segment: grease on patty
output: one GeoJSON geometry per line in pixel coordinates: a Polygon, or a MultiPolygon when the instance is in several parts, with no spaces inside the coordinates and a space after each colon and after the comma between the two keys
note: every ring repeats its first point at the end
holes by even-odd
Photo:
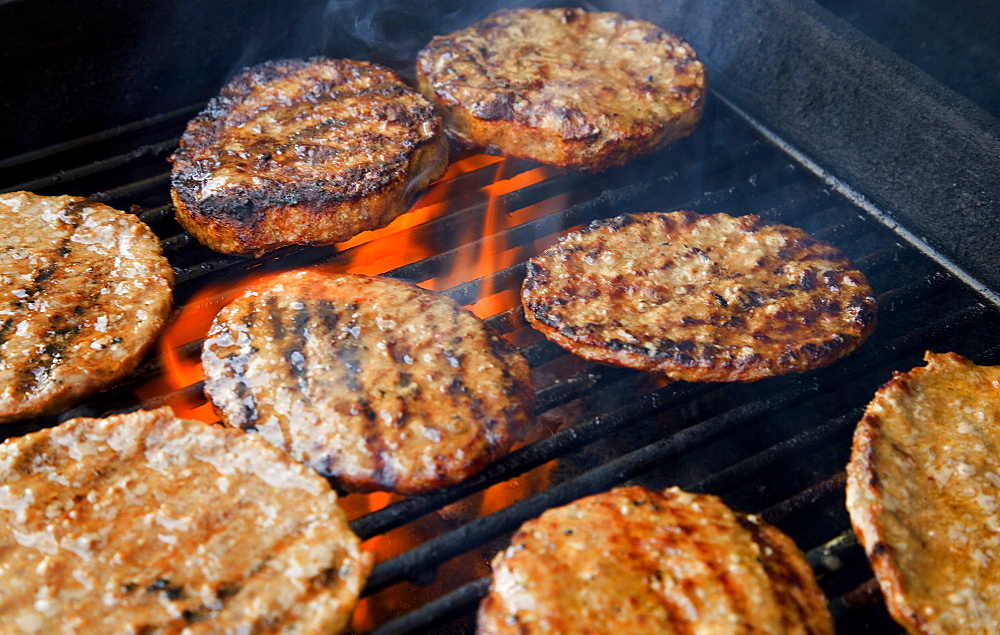
{"type": "Polygon", "coordinates": [[[220,427],[176,418],[168,408],[96,419],[80,418],[0,444],[0,599],[0,633],[73,633],[178,632],[333,633],[345,630],[373,560],[350,529],[333,491],[324,479],[256,437],[220,427]]]}
{"type": "Polygon", "coordinates": [[[81,197],[67,196],[41,196],[26,192],[0,193],[0,272],[0,423],[60,412],[132,373],[154,342],[169,315],[172,304],[173,269],[162,254],[159,240],[146,225],[133,215],[81,197]]]}
{"type": "Polygon", "coordinates": [[[368,62],[317,57],[266,62],[250,68],[233,78],[189,124],[173,157],[172,196],[178,222],[206,246],[224,253],[258,255],[291,244],[330,244],[343,241],[363,231],[383,227],[405,211],[415,196],[445,171],[448,155],[447,143],[433,106],[388,68],[368,62]]]}
{"type": "Polygon", "coordinates": [[[589,360],[664,374],[672,379],[690,381],[746,381],[819,367],[850,353],[875,329],[877,305],[866,279],[838,249],[790,226],[765,223],[756,216],[703,215],[681,212],[631,214],[592,223],[588,228],[567,234],[556,245],[529,261],[521,294],[527,318],[533,326],[562,347],[589,360]]]}
{"type": "Polygon", "coordinates": [[[705,95],[705,71],[691,46],[653,23],[610,12],[590,12],[573,8],[537,9],[503,9],[466,29],[436,37],[417,55],[417,77],[420,90],[439,107],[450,135],[462,144],[497,149],[503,153],[558,166],[601,171],[655,151],[690,133],[702,115],[705,95]]]}
{"type": "Polygon", "coordinates": [[[825,598],[801,552],[790,538],[758,517],[734,512],[715,496],[691,494],[673,487],[661,493],[631,485],[580,499],[523,524],[511,539],[511,545],[493,559],[493,583],[477,614],[479,634],[576,633],[714,633],[833,634],[833,626],[825,598]]]}
{"type": "Polygon", "coordinates": [[[234,300],[217,315],[204,346],[202,361],[206,376],[205,391],[224,423],[256,432],[350,491],[386,490],[406,494],[418,493],[464,480],[507,452],[514,441],[521,437],[535,407],[529,367],[521,354],[473,314],[444,296],[392,278],[300,271],[282,275],[234,300]]]}

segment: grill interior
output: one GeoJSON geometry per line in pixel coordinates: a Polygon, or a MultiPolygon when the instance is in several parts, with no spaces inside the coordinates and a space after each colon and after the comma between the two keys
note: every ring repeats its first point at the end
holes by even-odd
{"type": "MultiPolygon", "coordinates": [[[[0,189],[83,195],[138,214],[156,232],[177,275],[176,314],[203,300],[202,293],[264,272],[314,265],[386,275],[426,284],[432,279],[461,304],[473,304],[487,289],[497,304],[486,320],[520,347],[532,366],[538,397],[534,439],[465,483],[421,496],[395,500],[375,511],[366,511],[376,501],[354,495],[346,498],[357,534],[390,550],[377,564],[365,590],[367,617],[356,622],[361,630],[379,633],[472,632],[475,608],[488,583],[488,561],[520,523],[551,507],[628,482],[659,488],[674,486],[721,495],[735,509],[762,514],[793,537],[808,557],[828,595],[839,632],[899,632],[886,613],[844,509],[844,473],[853,429],[865,404],[892,372],[920,365],[924,350],[958,352],[981,364],[997,363],[1000,350],[997,307],[923,250],[916,249],[797,160],[786,144],[715,92],[695,134],[659,154],[598,176],[562,171],[518,160],[461,155],[454,162],[463,167],[436,184],[402,220],[350,248],[289,248],[258,260],[222,256],[202,247],[175,224],[169,202],[169,156],[186,122],[203,104],[179,108],[98,133],[0,161],[0,189]],[[564,352],[528,327],[516,298],[526,259],[553,243],[563,230],[626,212],[678,209],[749,214],[800,227],[846,252],[869,279],[879,298],[879,324],[874,334],[857,352],[825,369],[742,385],[665,383],[642,373],[589,364],[564,352]],[[454,284],[445,282],[472,257],[498,249],[509,258],[482,275],[454,284]],[[366,259],[366,254],[392,252],[401,244],[422,246],[402,261],[366,259]]],[[[155,354],[125,382],[55,418],[4,427],[3,435],[16,435],[75,416],[97,416],[182,400],[194,406],[204,404],[200,383],[150,394],[148,386],[165,372],[161,354],[155,354]]],[[[179,356],[196,360],[201,339],[195,338],[176,349],[179,356]]]]}

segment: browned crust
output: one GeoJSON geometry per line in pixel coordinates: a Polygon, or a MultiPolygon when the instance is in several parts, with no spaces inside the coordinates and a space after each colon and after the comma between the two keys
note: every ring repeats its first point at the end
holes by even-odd
{"type": "Polygon", "coordinates": [[[223,253],[259,255],[291,244],[328,244],[343,241],[363,231],[383,227],[405,211],[415,196],[443,173],[448,161],[448,146],[433,106],[389,69],[369,62],[318,58],[272,61],[248,69],[230,81],[199,115],[190,122],[173,157],[171,196],[179,223],[205,245],[223,253]]]}
{"type": "Polygon", "coordinates": [[[626,633],[758,632],[773,633],[834,633],[825,598],[801,552],[787,536],[758,517],[735,513],[714,496],[690,494],[674,488],[659,493],[631,485],[579,500],[545,512],[538,518],[524,523],[512,538],[510,547],[494,557],[491,589],[480,606],[477,627],[480,634],[621,632],[626,633]]]}
{"type": "Polygon", "coordinates": [[[927,366],[897,374],[876,392],[855,432],[847,480],[846,497],[852,525],[869,558],[891,615],[911,633],[994,632],[1000,627],[1000,575],[996,566],[1000,553],[1000,515],[997,507],[1000,467],[997,451],[1000,439],[1000,367],[978,366],[956,353],[926,353],[927,366]]]}
{"type": "Polygon", "coordinates": [[[267,440],[332,479],[339,487],[353,491],[387,490],[410,495],[465,480],[502,455],[521,437],[533,413],[534,396],[529,367],[518,351],[473,314],[446,297],[395,279],[301,271],[280,276],[238,298],[218,314],[206,340],[202,360],[206,376],[205,392],[226,424],[256,431],[267,440]]]}
{"type": "Polygon", "coordinates": [[[853,351],[875,329],[877,305],[867,281],[842,252],[794,227],[765,223],[756,216],[703,215],[684,212],[629,214],[598,222],[563,237],[558,244],[529,261],[521,294],[527,318],[533,327],[564,348],[589,360],[654,372],[684,381],[751,381],[775,375],[812,369],[829,363],[853,351]]]}
{"type": "Polygon", "coordinates": [[[350,529],[334,493],[324,479],[252,435],[175,417],[168,407],[99,419],[73,419],[59,426],[6,441],[0,450],[0,610],[3,632],[36,633],[73,632],[99,633],[160,632],[334,633],[345,630],[373,560],[350,529]]]}
{"type": "Polygon", "coordinates": [[[600,172],[660,149],[691,132],[701,116],[706,92],[704,67],[688,44],[652,23],[609,12],[589,12],[579,9],[504,9],[465,29],[435,38],[417,55],[417,87],[441,110],[448,133],[465,146],[495,148],[504,153],[554,165],[600,172]]]}
{"type": "Polygon", "coordinates": [[[0,193],[0,225],[5,229],[0,239],[0,423],[57,413],[129,375],[152,346],[171,310],[174,274],[151,230],[135,216],[77,196],[40,196],[27,192],[0,193]]]}

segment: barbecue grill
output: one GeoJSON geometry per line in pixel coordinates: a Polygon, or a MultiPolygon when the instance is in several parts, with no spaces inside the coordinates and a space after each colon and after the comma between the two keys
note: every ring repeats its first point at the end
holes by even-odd
{"type": "MultiPolygon", "coordinates": [[[[850,529],[843,492],[851,434],[865,404],[892,373],[920,365],[924,350],[955,351],[981,364],[1000,363],[1000,262],[994,256],[1000,206],[1000,129],[996,119],[817,4],[803,0],[615,2],[586,5],[650,19],[683,36],[705,60],[711,89],[706,112],[695,133],[658,154],[596,176],[473,153],[457,154],[448,173],[391,226],[336,247],[287,248],[258,260],[219,255],[201,246],[173,222],[167,158],[187,122],[235,70],[263,59],[317,54],[360,57],[388,63],[408,76],[416,50],[433,35],[467,25],[495,9],[454,3],[268,2],[256,1],[133,3],[0,0],[0,121],[0,189],[84,195],[136,213],[156,232],[177,275],[175,325],[164,344],[128,380],[56,417],[5,426],[3,436],[16,435],[75,416],[97,416],[169,403],[180,413],[209,418],[196,369],[204,327],[234,288],[265,272],[312,265],[406,279],[444,292],[474,310],[520,347],[531,364],[538,393],[537,426],[526,444],[465,483],[405,499],[380,494],[344,497],[355,530],[378,555],[354,628],[379,633],[472,632],[475,609],[488,584],[488,561],[521,522],[557,505],[625,483],[711,492],[741,511],[760,513],[794,538],[816,571],[841,632],[899,632],[886,613],[863,552],[850,529]],[[562,351],[528,327],[516,297],[527,258],[553,243],[564,230],[626,212],[676,209],[756,215],[799,227],[842,248],[868,277],[879,298],[879,325],[870,340],[848,357],[817,371],[737,385],[668,383],[638,372],[589,364],[562,351]]],[[[987,107],[999,103],[971,77],[994,52],[973,30],[961,32],[980,45],[966,64],[928,68],[987,107]]],[[[920,63],[922,49],[846,1],[828,1],[828,6],[920,63]]],[[[971,0],[953,5],[953,23],[977,7],[971,0]]]]}

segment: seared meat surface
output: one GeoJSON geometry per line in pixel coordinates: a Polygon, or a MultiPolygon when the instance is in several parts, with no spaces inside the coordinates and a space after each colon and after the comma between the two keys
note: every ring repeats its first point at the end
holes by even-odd
{"type": "Polygon", "coordinates": [[[217,426],[175,418],[168,407],[99,419],[77,419],[0,444],[0,605],[0,633],[16,633],[335,633],[345,629],[371,565],[371,556],[361,550],[360,541],[350,530],[334,493],[325,480],[256,437],[217,426]]]}
{"type": "Polygon", "coordinates": [[[459,142],[553,165],[601,171],[663,148],[672,141],[690,134],[702,113],[705,95],[705,71],[691,46],[654,24],[613,13],[562,8],[501,10],[477,24],[451,34],[435,37],[417,56],[417,77],[421,92],[436,103],[443,115],[449,133],[459,142]]]}
{"type": "Polygon", "coordinates": [[[784,373],[809,370],[831,362],[853,351],[875,328],[877,305],[866,279],[838,249],[789,226],[765,223],[755,216],[703,215],[685,212],[629,214],[592,223],[589,227],[566,235],[556,245],[529,261],[522,292],[526,316],[533,326],[562,347],[589,360],[654,372],[684,381],[750,381],[784,373]]]}
{"type": "Polygon", "coordinates": [[[911,633],[984,633],[1000,631],[1000,496],[1000,366],[979,366],[954,353],[925,354],[927,365],[897,375],[878,390],[855,431],[850,462],[847,467],[847,506],[853,526],[869,558],[891,615],[911,633]]]}
{"type": "Polygon", "coordinates": [[[157,337],[171,310],[174,275],[155,235],[135,216],[77,196],[40,196],[27,192],[0,194],[0,358],[0,423],[58,412],[125,377],[133,371],[157,337]]]}
{"type": "Polygon", "coordinates": [[[534,394],[527,362],[511,345],[471,313],[447,297],[395,279],[302,271],[284,274],[246,292],[218,313],[204,346],[202,361],[206,376],[205,391],[225,424],[257,432],[265,439],[333,480],[342,489],[356,491],[387,490],[410,495],[464,480],[506,452],[523,433],[534,409],[534,394]]]}
{"type": "Polygon", "coordinates": [[[190,122],[173,157],[172,195],[178,222],[205,245],[222,253],[258,255],[290,244],[328,244],[343,241],[363,231],[382,227],[406,210],[414,197],[445,171],[448,145],[432,105],[410,88],[390,69],[368,62],[319,58],[267,62],[248,69],[231,80],[197,117],[190,122]]]}
{"type": "Polygon", "coordinates": [[[511,545],[494,558],[491,589],[478,610],[479,634],[578,633],[716,633],[833,634],[833,627],[826,600],[802,554],[788,536],[756,516],[735,513],[714,496],[691,494],[674,488],[658,493],[635,485],[580,499],[564,507],[554,508],[523,524],[511,539],[511,545]]]}

